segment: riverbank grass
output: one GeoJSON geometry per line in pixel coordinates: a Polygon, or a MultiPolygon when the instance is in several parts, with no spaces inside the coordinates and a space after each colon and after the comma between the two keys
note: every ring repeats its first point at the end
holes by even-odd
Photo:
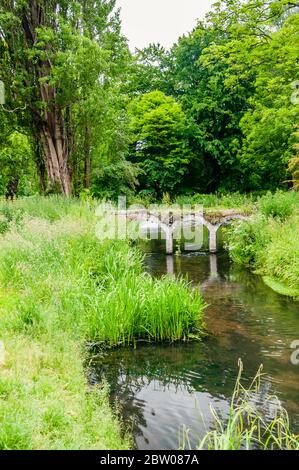
{"type": "Polygon", "coordinates": [[[286,193],[278,192],[274,194],[269,194],[260,199],[258,210],[251,222],[238,222],[226,231],[226,244],[233,260],[250,268],[262,276],[267,285],[280,294],[299,299],[299,193],[286,193]]]}
{"type": "Polygon", "coordinates": [[[85,344],[92,341],[107,347],[135,344],[139,341],[165,341],[186,340],[190,335],[198,334],[202,321],[203,303],[200,296],[186,281],[166,277],[158,281],[143,272],[143,256],[124,241],[99,241],[95,235],[94,209],[92,205],[67,201],[65,207],[61,200],[54,199],[41,200],[41,207],[25,200],[8,206],[9,224],[0,238],[0,338],[5,348],[5,358],[0,370],[0,449],[123,449],[131,447],[131,440],[120,430],[120,423],[109,408],[107,388],[89,386],[85,377],[84,363],[87,358],[85,344]],[[49,210],[52,217],[43,217],[49,210]],[[13,217],[18,210],[18,220],[13,217]]]}
{"type": "Polygon", "coordinates": [[[273,290],[279,294],[285,296],[290,297],[296,300],[299,299],[299,288],[295,287],[290,287],[285,283],[281,282],[276,279],[269,276],[263,276],[262,278],[265,284],[273,290]]]}
{"type": "Polygon", "coordinates": [[[88,389],[82,365],[84,358],[84,353],[80,349],[80,345],[64,334],[54,336],[42,335],[35,339],[26,335],[16,334],[12,335],[8,333],[2,337],[5,345],[5,365],[1,366],[0,378],[0,450],[44,450],[59,449],[63,450],[76,449],[126,449],[130,447],[130,438],[120,436],[120,426],[118,421],[111,411],[107,396],[107,390],[104,386],[97,388],[88,389]]]}

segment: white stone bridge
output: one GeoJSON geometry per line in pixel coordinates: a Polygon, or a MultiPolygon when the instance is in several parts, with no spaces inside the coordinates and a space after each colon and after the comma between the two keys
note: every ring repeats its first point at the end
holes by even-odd
{"type": "Polygon", "coordinates": [[[217,232],[221,226],[229,224],[235,220],[249,220],[250,216],[245,215],[239,211],[235,210],[221,210],[205,212],[187,212],[181,213],[169,210],[158,215],[158,210],[156,213],[146,209],[138,209],[134,210],[117,211],[117,215],[125,217],[130,221],[138,221],[143,222],[143,229],[151,229],[159,228],[164,233],[166,241],[166,254],[173,254],[174,249],[173,246],[174,234],[177,229],[185,227],[195,227],[203,226],[207,228],[209,233],[209,250],[211,254],[217,252],[217,232]]]}

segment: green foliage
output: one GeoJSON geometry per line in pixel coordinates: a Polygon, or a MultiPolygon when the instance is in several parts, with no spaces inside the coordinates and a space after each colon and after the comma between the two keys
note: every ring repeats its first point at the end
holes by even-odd
{"type": "Polygon", "coordinates": [[[153,91],[135,99],[131,104],[129,111],[131,120],[130,125],[133,142],[131,148],[130,157],[132,161],[138,163],[144,173],[144,177],[140,177],[141,188],[154,188],[158,196],[162,196],[164,192],[173,192],[177,188],[186,172],[192,156],[187,144],[186,133],[187,121],[180,104],[175,101],[172,97],[168,97],[160,91],[153,91]]]}
{"type": "Polygon", "coordinates": [[[0,110],[1,129],[0,132],[0,195],[5,193],[10,182],[16,178],[18,181],[18,194],[23,195],[36,191],[37,186],[36,183],[35,171],[33,157],[33,147],[30,138],[24,129],[20,128],[16,129],[14,123],[10,121],[3,111],[0,110]]]}
{"type": "Polygon", "coordinates": [[[0,234],[4,234],[5,233],[14,225],[18,226],[21,222],[23,217],[23,211],[14,207],[6,205],[1,206],[0,204],[0,234]]]}
{"type": "Polygon", "coordinates": [[[258,195],[253,193],[247,194],[242,194],[238,192],[234,193],[228,193],[220,194],[222,193],[210,194],[195,194],[191,196],[178,196],[174,199],[174,203],[182,205],[185,204],[195,204],[202,205],[204,210],[210,208],[217,209],[228,209],[237,208],[246,210],[246,209],[250,210],[258,199],[258,195]]]}
{"type": "MultiPolygon", "coordinates": [[[[90,203],[57,197],[19,199],[15,204],[17,208],[23,207],[24,215],[22,226],[14,228],[0,238],[0,337],[5,346],[6,354],[5,364],[1,366],[0,395],[0,449],[126,449],[132,444],[126,436],[121,437],[120,426],[109,407],[106,388],[87,387],[83,364],[86,358],[83,348],[87,341],[95,340],[106,345],[114,346],[140,340],[153,341],[187,339],[190,332],[196,333],[201,325],[203,305],[199,292],[192,289],[186,281],[171,279],[156,280],[143,273],[143,256],[125,242],[99,241],[95,235],[95,218],[90,203]]],[[[1,208],[12,207],[2,203],[1,208]]]]}
{"type": "Polygon", "coordinates": [[[127,76],[127,70],[131,60],[126,42],[120,32],[119,14],[114,10],[115,0],[60,1],[56,3],[43,1],[26,3],[21,0],[14,4],[4,1],[0,2],[1,37],[0,42],[0,78],[6,86],[6,100],[5,113],[8,120],[25,129],[32,141],[37,143],[37,149],[31,156],[31,162],[36,165],[44,191],[56,184],[68,196],[73,188],[74,194],[79,194],[82,189],[90,186],[93,170],[97,169],[103,159],[117,159],[122,157],[127,142],[124,112],[127,99],[122,90],[127,76]]]}
{"type": "Polygon", "coordinates": [[[173,47],[173,65],[172,69],[174,94],[180,100],[187,115],[192,129],[191,134],[190,144],[196,157],[191,163],[190,174],[191,178],[183,182],[200,192],[211,192],[218,189],[235,190],[240,188],[241,169],[237,157],[237,152],[241,144],[241,133],[239,123],[246,107],[246,101],[250,93],[251,87],[250,80],[245,80],[236,86],[226,86],[225,80],[226,74],[230,74],[229,67],[220,56],[217,61],[209,62],[204,61],[205,54],[211,45],[222,44],[226,39],[225,33],[216,29],[213,24],[209,26],[200,23],[193,32],[179,40],[178,44],[173,47]]]}
{"type": "MultiPolygon", "coordinates": [[[[8,360],[6,366],[1,368],[0,393],[0,450],[72,450],[127,449],[131,446],[129,439],[120,437],[119,424],[111,412],[107,397],[107,389],[94,387],[86,393],[87,385],[82,364],[84,356],[77,342],[63,334],[41,335],[37,341],[28,331],[24,334],[16,333],[10,335],[8,331],[4,337],[8,360]]],[[[3,312],[3,301],[1,305],[3,312]]]]}
{"type": "Polygon", "coordinates": [[[99,280],[104,275],[102,283],[105,287],[98,299],[101,309],[99,313],[98,309],[88,318],[91,338],[106,342],[112,346],[119,344],[130,344],[139,340],[158,341],[173,341],[181,339],[187,339],[192,332],[199,332],[201,313],[203,309],[203,304],[199,295],[182,279],[174,280],[167,277],[160,280],[154,279],[149,274],[142,274],[142,259],[124,244],[115,244],[111,246],[105,246],[99,280]]]}
{"type": "Polygon", "coordinates": [[[115,162],[109,162],[105,165],[104,163],[97,169],[93,171],[93,176],[90,190],[92,195],[97,198],[100,199],[104,198],[110,200],[117,200],[119,195],[125,195],[129,197],[134,194],[135,191],[139,184],[138,178],[142,171],[139,167],[124,159],[120,159],[115,162]]]}
{"type": "Polygon", "coordinates": [[[277,221],[269,226],[268,231],[269,233],[267,246],[265,251],[261,253],[259,263],[261,267],[259,271],[262,275],[279,282],[284,289],[284,293],[290,296],[299,298],[299,239],[298,235],[299,225],[298,215],[290,218],[284,223],[277,221]]]}
{"type": "Polygon", "coordinates": [[[137,191],[144,191],[161,199],[163,194],[169,192],[171,196],[189,193],[242,192],[283,189],[291,185],[298,186],[298,166],[294,128],[299,121],[297,52],[299,15],[296,2],[256,0],[227,0],[216,2],[204,22],[198,23],[193,31],[179,39],[169,52],[159,45],[152,44],[132,55],[120,30],[120,19],[113,0],[61,1],[55,5],[44,0],[37,3],[0,1],[0,17],[2,28],[0,43],[0,78],[6,86],[6,106],[0,109],[0,118],[3,125],[0,131],[0,193],[4,194],[10,173],[20,173],[20,194],[35,194],[37,179],[43,192],[73,194],[77,195],[88,189],[94,196],[115,199],[121,192],[132,198],[137,191]],[[42,11],[41,15],[36,13],[37,7],[42,11]]]}
{"type": "Polygon", "coordinates": [[[299,131],[297,130],[294,134],[296,141],[294,145],[295,154],[291,159],[289,163],[289,169],[292,175],[292,184],[293,182],[294,189],[298,190],[299,188],[299,131]]]}
{"type": "MultiPolygon", "coordinates": [[[[75,253],[69,251],[72,239],[83,237],[84,227],[91,223],[90,207],[74,201],[63,200],[56,197],[48,200],[39,198],[18,200],[16,205],[23,208],[24,214],[23,224],[17,228],[11,227],[10,232],[0,239],[0,313],[1,317],[0,336],[5,346],[5,363],[1,365],[0,394],[0,450],[25,449],[124,449],[130,446],[129,438],[120,436],[120,427],[109,407],[106,388],[93,387],[88,389],[83,364],[86,358],[83,350],[84,334],[78,322],[73,324],[72,310],[78,313],[78,304],[87,293],[82,277],[81,264],[85,262],[83,252],[76,265],[64,263],[66,258],[71,260],[75,253]],[[63,296],[66,292],[73,300],[73,304],[67,315],[62,311],[63,296]],[[42,214],[52,206],[50,218],[37,217],[33,214],[42,214]],[[78,293],[78,303],[74,301],[78,293]]],[[[2,204],[1,212],[16,210],[14,206],[2,204]]],[[[85,242],[86,256],[90,249],[89,242],[85,242]]],[[[79,316],[84,317],[85,313],[82,309],[79,316]]],[[[72,247],[77,250],[78,244],[72,247]]]]}
{"type": "Polygon", "coordinates": [[[233,227],[227,229],[225,233],[226,245],[230,253],[231,258],[236,262],[250,267],[255,267],[260,253],[266,249],[267,236],[266,229],[266,225],[263,218],[261,217],[252,222],[239,222],[233,225],[233,227]]]}
{"type": "Polygon", "coordinates": [[[291,159],[290,172],[296,171],[296,161],[292,159],[294,142],[293,129],[298,120],[298,93],[295,89],[298,78],[297,50],[298,36],[298,14],[296,3],[256,1],[230,0],[216,3],[204,22],[199,24],[191,33],[180,38],[169,53],[153,45],[143,51],[139,51],[136,57],[138,73],[133,74],[131,87],[137,93],[158,90],[172,96],[181,104],[188,121],[185,133],[189,153],[193,155],[188,165],[188,170],[174,192],[183,192],[188,188],[195,192],[271,190],[286,186],[289,179],[288,163],[291,159]]]}
{"type": "MultiPolygon", "coordinates": [[[[186,338],[193,328],[199,325],[203,305],[199,295],[185,281],[172,279],[155,280],[143,273],[141,255],[123,241],[100,243],[93,234],[82,229],[85,223],[91,229],[95,219],[91,217],[89,207],[82,203],[77,206],[68,202],[60,213],[60,218],[35,219],[30,218],[18,232],[17,245],[9,236],[5,239],[1,253],[1,273],[3,285],[7,287],[11,285],[27,293],[12,313],[11,320],[16,322],[18,332],[20,321],[31,328],[39,325],[46,309],[54,310],[52,316],[58,308],[59,315],[57,320],[63,331],[73,325],[78,335],[90,339],[94,339],[114,345],[121,343],[130,343],[139,339],[145,339],[159,341],[167,340],[171,341],[186,338]],[[50,302],[55,291],[55,305],[50,302]],[[71,272],[73,281],[67,281],[71,272]]],[[[46,206],[55,205],[55,199],[49,199],[46,206]]],[[[48,329],[47,321],[52,321],[49,316],[44,326],[48,329]]],[[[38,212],[43,213],[44,206],[38,212]]]]}
{"type": "Polygon", "coordinates": [[[237,223],[226,231],[226,243],[231,257],[235,262],[249,266],[264,277],[266,283],[280,293],[294,297],[299,298],[299,239],[298,235],[299,227],[298,211],[299,207],[298,193],[294,192],[288,193],[277,192],[275,195],[269,194],[259,200],[260,214],[254,221],[237,223]]]}
{"type": "Polygon", "coordinates": [[[171,64],[173,58],[170,52],[166,51],[163,47],[158,44],[151,44],[148,46],[141,50],[137,50],[134,57],[134,60],[130,74],[130,81],[128,87],[128,92],[134,96],[143,94],[154,91],[159,90],[167,94],[171,93],[172,89],[171,64]]]}
{"type": "Polygon", "coordinates": [[[286,2],[271,2],[251,0],[244,2],[240,0],[222,2],[216,5],[215,12],[209,16],[211,25],[216,25],[221,31],[226,30],[228,39],[222,44],[213,44],[205,52],[204,63],[209,66],[221,61],[225,63],[227,70],[224,76],[224,86],[229,89],[239,87],[250,82],[250,93],[247,99],[247,104],[243,109],[239,127],[243,134],[242,144],[237,153],[245,180],[245,189],[272,189],[282,185],[287,178],[287,165],[292,155],[292,135],[294,126],[298,120],[299,107],[292,99],[292,87],[298,76],[297,52],[299,15],[295,3],[286,5],[286,2]]]}
{"type": "Polygon", "coordinates": [[[93,201],[89,204],[79,201],[75,198],[66,198],[56,195],[46,197],[38,196],[34,196],[18,199],[12,204],[8,204],[5,202],[0,200],[0,212],[3,214],[9,214],[8,216],[12,221],[21,215],[39,219],[44,219],[51,222],[57,221],[67,217],[72,217],[80,219],[85,215],[89,217],[93,220],[96,201],[93,201]]]}
{"type": "Polygon", "coordinates": [[[271,217],[278,218],[282,220],[285,220],[293,214],[295,209],[299,207],[299,196],[294,192],[286,192],[278,191],[274,194],[270,193],[260,198],[258,205],[261,213],[267,217],[271,217]]]}

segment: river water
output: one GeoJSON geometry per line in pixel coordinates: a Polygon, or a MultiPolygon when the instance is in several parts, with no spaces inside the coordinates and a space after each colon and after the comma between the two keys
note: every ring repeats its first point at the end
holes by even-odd
{"type": "Polygon", "coordinates": [[[146,258],[146,268],[154,277],[169,273],[187,276],[196,288],[200,289],[208,306],[205,311],[205,319],[208,335],[203,341],[168,345],[150,345],[113,351],[97,358],[93,363],[91,375],[95,383],[105,377],[111,388],[111,401],[119,410],[126,428],[133,432],[136,448],[157,450],[162,449],[178,449],[183,426],[189,429],[190,442],[193,446],[205,432],[213,427],[213,419],[210,409],[211,404],[225,419],[238,370],[238,358],[242,359],[244,366],[243,382],[249,384],[261,363],[265,374],[259,397],[259,405],[267,418],[272,416],[275,404],[266,397],[273,394],[278,397],[289,413],[293,430],[299,432],[299,365],[293,365],[290,358],[293,351],[290,346],[294,340],[299,340],[299,303],[275,293],[257,276],[231,262],[226,254],[210,255],[199,252],[170,257],[160,254],[148,254],[146,258]]]}

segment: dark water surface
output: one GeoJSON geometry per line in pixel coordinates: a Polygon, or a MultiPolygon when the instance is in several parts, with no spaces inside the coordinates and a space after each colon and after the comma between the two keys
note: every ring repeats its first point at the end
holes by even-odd
{"type": "Polygon", "coordinates": [[[146,345],[133,349],[117,350],[98,358],[93,365],[91,378],[95,381],[106,378],[111,388],[111,401],[118,404],[123,419],[134,435],[137,449],[177,449],[179,445],[179,431],[183,425],[190,429],[190,439],[193,444],[213,425],[210,404],[225,417],[227,413],[238,369],[238,357],[244,362],[244,381],[249,383],[262,362],[266,374],[259,398],[264,414],[270,418],[274,408],[273,402],[264,398],[270,394],[276,394],[290,414],[293,430],[299,431],[299,366],[292,365],[290,358],[293,351],[290,347],[292,341],[299,339],[299,303],[275,293],[265,285],[259,277],[231,263],[226,255],[206,255],[197,253],[171,257],[159,254],[147,255],[146,264],[147,270],[156,277],[169,272],[186,275],[196,288],[200,288],[206,301],[209,305],[205,313],[206,324],[209,336],[201,342],[170,345],[146,345]]]}

